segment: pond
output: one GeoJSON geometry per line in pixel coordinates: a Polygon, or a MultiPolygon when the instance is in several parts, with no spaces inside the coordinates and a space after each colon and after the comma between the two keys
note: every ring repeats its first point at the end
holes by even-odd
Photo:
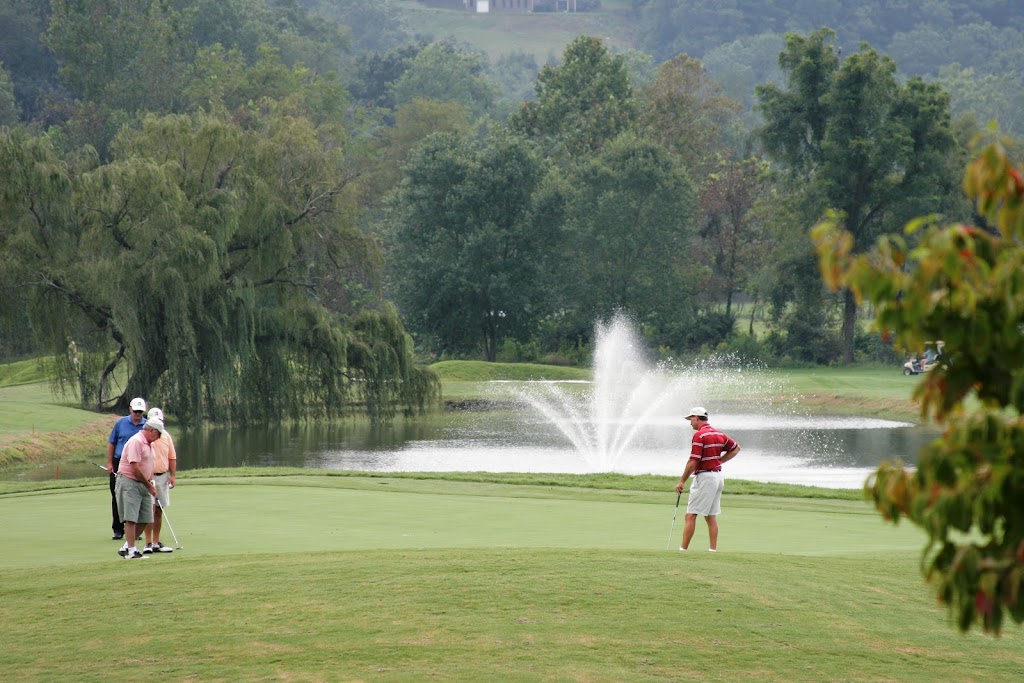
{"type": "MultiPolygon", "coordinates": [[[[241,428],[212,428],[190,431],[174,430],[179,470],[216,467],[281,466],[384,472],[407,471],[462,471],[584,473],[604,470],[630,474],[680,475],[693,431],[679,415],[658,417],[637,431],[609,468],[594,468],[592,459],[575,447],[552,422],[526,411],[507,410],[455,411],[411,419],[400,419],[388,426],[371,426],[367,420],[350,420],[334,423],[241,428]]],[[[713,416],[712,424],[737,440],[743,446],[740,455],[724,467],[728,478],[858,489],[883,460],[898,458],[913,466],[922,447],[939,436],[939,431],[903,422],[867,418],[744,413],[734,407],[713,416]]],[[[5,479],[24,480],[102,476],[102,472],[90,463],[84,464],[12,469],[3,474],[5,479]]],[[[104,462],[105,445],[98,444],[95,465],[104,462]]]]}
{"type": "MultiPolygon", "coordinates": [[[[182,434],[176,438],[180,469],[249,466],[283,466],[384,472],[407,471],[463,471],[584,473],[594,471],[586,459],[554,425],[540,418],[513,411],[461,411],[412,420],[400,420],[387,427],[373,427],[364,422],[249,429],[216,428],[182,434]]],[[[896,457],[913,466],[921,447],[938,436],[937,431],[902,422],[853,417],[765,416],[723,413],[712,422],[743,445],[741,454],[724,468],[729,478],[858,489],[881,462],[896,457]]],[[[627,474],[679,475],[683,469],[693,430],[680,418],[642,430],[618,457],[611,470],[627,474]]]]}
{"type": "MultiPolygon", "coordinates": [[[[693,432],[684,416],[691,406],[709,405],[712,425],[736,439],[743,447],[740,455],[724,467],[728,478],[858,489],[881,462],[898,458],[912,467],[924,445],[938,437],[938,430],[892,420],[810,415],[793,401],[776,402],[774,398],[788,393],[769,376],[753,371],[731,358],[712,358],[693,365],[650,363],[641,340],[627,319],[618,317],[597,325],[593,381],[493,381],[483,388],[487,409],[452,411],[376,427],[361,419],[335,423],[241,428],[212,428],[176,434],[179,470],[216,467],[284,466],[381,472],[413,471],[422,472],[465,471],[553,473],[617,472],[627,474],[679,475],[684,468],[693,432]]],[[[8,478],[43,479],[61,475],[47,468],[5,474],[8,478]]],[[[101,475],[88,465],[65,467],[64,477],[101,475]]]]}

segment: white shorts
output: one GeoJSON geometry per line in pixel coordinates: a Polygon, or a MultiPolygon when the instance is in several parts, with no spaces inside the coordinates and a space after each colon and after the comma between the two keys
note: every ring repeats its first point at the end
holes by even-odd
{"type": "Polygon", "coordinates": [[[159,499],[160,505],[163,508],[169,507],[170,503],[169,492],[170,488],[169,483],[169,472],[165,472],[154,476],[153,482],[157,491],[157,495],[152,504],[156,506],[156,499],[159,499]]]}
{"type": "Polygon", "coordinates": [[[721,498],[724,487],[724,480],[722,472],[704,472],[694,475],[694,479],[690,489],[686,513],[708,516],[721,514],[721,498]]]}

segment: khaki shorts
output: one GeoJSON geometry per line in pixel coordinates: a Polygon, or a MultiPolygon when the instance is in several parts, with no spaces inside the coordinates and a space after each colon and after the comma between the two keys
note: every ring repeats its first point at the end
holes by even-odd
{"type": "Polygon", "coordinates": [[[153,522],[153,508],[152,497],[143,483],[122,475],[116,476],[115,495],[119,516],[122,521],[138,524],[147,524],[153,522]]]}
{"type": "Polygon", "coordinates": [[[169,479],[170,475],[168,471],[154,476],[153,482],[157,491],[157,495],[153,501],[155,506],[158,498],[161,508],[166,508],[170,506],[169,490],[170,492],[169,479]]]}
{"type": "Polygon", "coordinates": [[[721,472],[705,472],[695,475],[689,494],[686,514],[695,514],[707,516],[721,514],[721,498],[724,487],[724,479],[721,472]]]}

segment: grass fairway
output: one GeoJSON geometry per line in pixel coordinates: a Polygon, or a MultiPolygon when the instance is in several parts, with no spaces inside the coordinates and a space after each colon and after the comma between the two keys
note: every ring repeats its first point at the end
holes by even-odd
{"type": "MultiPolygon", "coordinates": [[[[924,538],[914,527],[887,525],[863,502],[845,494],[730,481],[724,506],[719,553],[710,555],[702,519],[690,553],[665,550],[675,502],[668,478],[558,475],[433,475],[343,476],[337,473],[277,469],[183,472],[168,512],[183,550],[139,561],[121,561],[109,536],[109,493],[98,469],[96,479],[32,483],[0,482],[0,680],[401,681],[741,681],[1016,682],[1024,680],[1024,631],[1010,623],[1001,638],[958,634],[920,577],[918,562],[924,538]]],[[[4,366],[0,387],[0,462],[57,463],[102,453],[112,419],[59,404],[25,367],[4,366]]],[[[912,380],[878,368],[789,372],[789,386],[822,412],[891,411],[906,403],[912,380]]],[[[441,366],[446,396],[474,397],[489,380],[574,370],[472,364],[441,366]]],[[[681,509],[670,545],[677,547],[684,517],[681,509]]]]}
{"type": "MultiPolygon", "coordinates": [[[[751,388],[762,395],[760,399],[813,413],[835,415],[852,415],[919,422],[921,418],[919,406],[910,397],[921,377],[904,377],[899,367],[865,366],[751,370],[746,373],[751,388]]],[[[443,397],[449,401],[486,401],[495,397],[488,383],[495,380],[590,380],[593,373],[587,368],[568,368],[548,365],[501,363],[486,363],[478,361],[442,361],[431,366],[441,378],[443,397]]],[[[727,396],[706,396],[702,402],[712,406],[727,396]]]]}
{"type": "MultiPolygon", "coordinates": [[[[168,512],[183,549],[170,555],[129,562],[118,558],[108,532],[107,489],[70,481],[61,488],[0,494],[0,618],[5,626],[0,665],[4,680],[333,680],[824,681],[1020,681],[1024,675],[1024,633],[1011,625],[1001,639],[957,635],[921,580],[916,563],[923,539],[913,527],[885,525],[862,501],[726,495],[719,554],[708,554],[702,520],[689,554],[665,549],[675,501],[670,493],[423,479],[302,474],[255,478],[196,472],[183,476],[168,512]]],[[[671,545],[681,536],[682,509],[671,545]]]]}
{"type": "Polygon", "coordinates": [[[47,379],[47,372],[53,363],[49,361],[28,360],[0,365],[0,473],[9,465],[21,463],[59,463],[67,458],[88,454],[95,457],[105,455],[105,442],[116,417],[83,410],[75,404],[74,396],[55,396],[47,379]]]}

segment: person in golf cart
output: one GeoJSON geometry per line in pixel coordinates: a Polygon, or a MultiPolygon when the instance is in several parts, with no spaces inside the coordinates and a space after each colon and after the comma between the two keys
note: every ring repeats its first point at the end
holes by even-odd
{"type": "Polygon", "coordinates": [[[927,372],[933,368],[942,358],[944,342],[940,341],[936,342],[927,341],[922,357],[914,352],[904,366],[904,375],[914,375],[927,372]]]}
{"type": "Polygon", "coordinates": [[[920,374],[923,370],[922,361],[916,354],[912,354],[909,359],[907,366],[906,366],[911,374],[920,374]]]}

